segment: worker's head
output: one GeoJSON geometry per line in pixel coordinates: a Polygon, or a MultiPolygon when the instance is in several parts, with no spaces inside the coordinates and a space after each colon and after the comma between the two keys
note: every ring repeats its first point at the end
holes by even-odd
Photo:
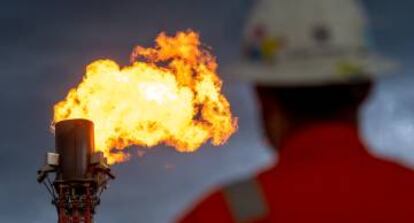
{"type": "Polygon", "coordinates": [[[275,147],[282,137],[292,129],[309,123],[325,121],[345,121],[349,122],[356,121],[359,107],[369,93],[371,86],[369,81],[350,84],[336,84],[321,86],[280,87],[257,85],[256,90],[262,113],[262,121],[265,132],[268,139],[275,147]]]}
{"type": "Polygon", "coordinates": [[[243,49],[244,55],[240,61],[226,68],[226,73],[233,74],[239,78],[255,83],[262,107],[263,117],[266,131],[273,142],[288,128],[302,123],[321,120],[345,119],[350,120],[355,118],[359,106],[370,90],[370,83],[380,75],[388,73],[389,69],[393,67],[393,62],[377,54],[372,48],[372,40],[367,34],[366,23],[366,16],[357,0],[262,0],[257,2],[247,23],[243,40],[243,49]]]}

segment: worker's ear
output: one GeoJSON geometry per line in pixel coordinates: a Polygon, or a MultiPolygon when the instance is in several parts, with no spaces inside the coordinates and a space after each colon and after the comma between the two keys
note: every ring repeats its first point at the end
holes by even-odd
{"type": "Polygon", "coordinates": [[[273,88],[271,87],[256,85],[255,88],[256,93],[257,97],[262,113],[265,112],[270,112],[274,109],[277,109],[277,103],[274,96],[273,88]]]}
{"type": "Polygon", "coordinates": [[[288,120],[284,114],[283,109],[279,104],[275,95],[274,89],[270,87],[266,87],[256,86],[256,93],[258,102],[260,106],[263,135],[265,136],[267,141],[275,148],[277,148],[281,138],[287,131],[289,124],[288,120]]]}
{"type": "Polygon", "coordinates": [[[367,99],[371,92],[373,86],[372,82],[368,81],[357,85],[354,85],[352,88],[352,96],[355,98],[356,104],[360,105],[362,103],[367,99]]]}
{"type": "Polygon", "coordinates": [[[261,110],[262,116],[266,118],[267,116],[277,114],[280,116],[285,116],[285,113],[282,106],[281,105],[278,101],[277,93],[279,88],[273,87],[256,85],[255,88],[256,93],[258,102],[261,110]]]}

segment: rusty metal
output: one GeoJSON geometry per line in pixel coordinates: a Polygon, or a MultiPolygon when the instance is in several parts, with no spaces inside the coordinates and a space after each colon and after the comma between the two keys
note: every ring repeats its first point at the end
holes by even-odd
{"type": "Polygon", "coordinates": [[[92,122],[84,119],[75,119],[71,120],[65,120],[55,124],[55,153],[48,153],[46,157],[46,164],[38,172],[38,181],[46,186],[52,197],[52,202],[56,207],[58,215],[58,223],[92,223],[96,207],[100,202],[100,195],[106,187],[109,180],[114,178],[107,164],[104,156],[100,153],[96,153],[94,149],[94,131],[92,122]],[[52,183],[49,179],[49,173],[55,173],[55,178],[52,183]]]}

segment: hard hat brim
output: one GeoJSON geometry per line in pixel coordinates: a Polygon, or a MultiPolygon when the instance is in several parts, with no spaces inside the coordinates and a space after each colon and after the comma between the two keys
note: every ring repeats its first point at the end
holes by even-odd
{"type": "Polygon", "coordinates": [[[264,85],[285,86],[304,86],[355,83],[356,81],[373,80],[380,76],[388,74],[397,68],[398,64],[393,60],[374,54],[356,54],[339,57],[318,57],[297,61],[283,61],[271,63],[261,62],[253,62],[245,60],[241,60],[223,68],[223,73],[231,79],[235,78],[242,81],[252,82],[264,85]],[[354,64],[360,68],[360,72],[353,74],[343,73],[337,68],[341,63],[354,64]]]}

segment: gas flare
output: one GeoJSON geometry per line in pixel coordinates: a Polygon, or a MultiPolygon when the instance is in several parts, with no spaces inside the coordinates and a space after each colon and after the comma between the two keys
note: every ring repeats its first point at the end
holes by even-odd
{"type": "Polygon", "coordinates": [[[229,102],[221,92],[222,82],[216,73],[217,65],[215,58],[206,49],[202,48],[198,34],[192,31],[178,32],[175,36],[168,36],[164,33],[159,34],[155,41],[156,45],[152,48],[147,48],[140,46],[135,47],[131,55],[131,64],[123,67],[108,59],[94,61],[87,66],[85,74],[81,82],[77,87],[70,90],[65,99],[57,103],[54,107],[54,116],[52,125],[62,120],[82,118],[92,120],[95,125],[95,146],[97,151],[102,151],[108,160],[112,164],[128,160],[128,154],[121,152],[125,148],[132,145],[150,147],[163,143],[173,147],[180,152],[193,152],[209,139],[213,145],[221,145],[237,130],[237,119],[232,115],[229,102]]]}

